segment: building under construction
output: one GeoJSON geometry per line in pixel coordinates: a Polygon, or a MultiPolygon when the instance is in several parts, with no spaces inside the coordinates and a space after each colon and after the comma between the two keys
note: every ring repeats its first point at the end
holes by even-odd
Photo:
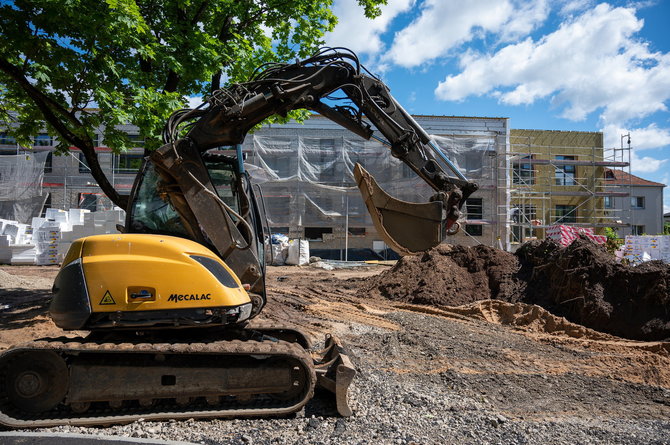
{"type": "Polygon", "coordinates": [[[514,130],[510,132],[509,151],[503,154],[509,161],[509,184],[499,184],[508,188],[510,197],[509,206],[501,207],[498,215],[500,220],[507,219],[510,229],[510,242],[514,245],[533,238],[544,238],[548,226],[565,225],[594,228],[601,234],[605,227],[628,227],[630,217],[622,210],[614,209],[611,204],[615,197],[630,197],[630,187],[627,183],[605,181],[605,172],[607,168],[630,171],[630,146],[607,150],[603,146],[603,134],[599,132],[554,131],[538,130],[514,130]]]}
{"type": "MultiPolygon", "coordinates": [[[[510,130],[508,118],[415,116],[420,125],[428,131],[466,177],[478,183],[481,188],[469,198],[461,232],[449,240],[454,243],[468,245],[483,244],[510,249],[531,238],[544,238],[547,227],[559,224],[596,228],[628,226],[630,219],[625,210],[612,208],[613,198],[628,198],[630,191],[626,184],[605,180],[605,168],[630,170],[629,147],[604,150],[602,133],[531,130],[510,130]]],[[[382,142],[364,140],[325,118],[314,116],[305,122],[265,126],[247,137],[242,147],[247,168],[262,192],[270,231],[312,241],[312,249],[329,252],[330,257],[346,259],[352,249],[385,250],[356,187],[352,172],[353,166],[358,161],[377,178],[381,187],[397,198],[414,202],[426,202],[434,192],[405,165],[393,157],[382,142]]],[[[92,211],[110,209],[112,204],[102,194],[82,156],[75,149],[67,156],[53,156],[54,140],[42,134],[32,152],[43,151],[44,175],[40,180],[48,208],[86,208],[92,211]]],[[[137,128],[124,128],[138,147],[123,154],[112,154],[98,135],[98,151],[101,167],[121,193],[128,193],[142,158],[143,146],[137,128]]],[[[28,151],[4,138],[0,153],[22,156],[28,151]]],[[[12,185],[5,194],[16,188],[12,185]]]]}

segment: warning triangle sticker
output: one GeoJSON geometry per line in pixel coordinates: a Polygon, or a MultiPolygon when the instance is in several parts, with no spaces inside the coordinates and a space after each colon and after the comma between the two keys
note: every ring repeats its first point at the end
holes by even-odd
{"type": "Polygon", "coordinates": [[[108,291],[106,291],[106,292],[101,300],[99,304],[102,305],[112,305],[116,304],[110,292],[108,291]]]}

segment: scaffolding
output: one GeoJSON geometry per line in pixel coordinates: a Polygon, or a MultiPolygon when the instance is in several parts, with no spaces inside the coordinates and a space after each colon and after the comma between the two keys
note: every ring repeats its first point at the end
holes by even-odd
{"type": "Polygon", "coordinates": [[[510,228],[510,240],[512,247],[531,239],[545,237],[545,229],[559,224],[594,228],[602,234],[605,227],[628,227],[630,219],[630,210],[616,209],[614,198],[625,198],[631,195],[630,184],[615,183],[606,179],[606,169],[611,168],[630,171],[630,144],[625,148],[622,140],[621,148],[603,149],[601,133],[528,131],[521,130],[510,137],[509,151],[503,154],[507,160],[509,179],[506,184],[498,183],[499,187],[509,187],[509,200],[507,204],[499,207],[498,216],[499,221],[506,221],[510,228]]]}

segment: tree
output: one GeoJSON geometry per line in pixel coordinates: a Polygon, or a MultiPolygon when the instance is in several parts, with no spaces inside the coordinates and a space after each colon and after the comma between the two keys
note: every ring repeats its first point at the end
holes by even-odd
{"type": "MultiPolygon", "coordinates": [[[[116,204],[125,209],[127,198],[117,193],[101,169],[94,147],[93,136],[96,128],[104,127],[104,144],[117,153],[127,150],[132,143],[117,126],[130,123],[138,126],[147,151],[161,146],[159,136],[164,122],[173,111],[184,106],[189,96],[209,94],[223,84],[243,81],[260,63],[285,61],[310,55],[322,44],[324,33],[332,29],[338,20],[330,10],[331,0],[15,0],[0,5],[0,124],[24,146],[46,124],[48,132],[59,137],[58,152],[63,153],[74,147],[81,150],[94,177],[105,194],[116,204]]],[[[371,18],[380,14],[379,7],[387,0],[358,0],[366,16],[371,18]]]]}

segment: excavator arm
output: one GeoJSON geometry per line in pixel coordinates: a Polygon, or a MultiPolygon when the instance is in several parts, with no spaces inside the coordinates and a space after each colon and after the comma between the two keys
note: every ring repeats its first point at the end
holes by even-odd
{"type": "Polygon", "coordinates": [[[387,86],[362,68],[355,55],[347,50],[325,50],[308,59],[290,64],[272,64],[261,67],[249,82],[234,85],[214,92],[205,105],[193,110],[179,110],[169,119],[164,131],[164,146],[152,153],[151,160],[162,178],[162,191],[178,212],[191,238],[213,247],[238,275],[243,283],[251,283],[252,291],[261,288],[262,267],[254,249],[249,248],[254,241],[253,221],[247,215],[234,213],[218,198],[202,160],[203,153],[217,147],[241,144],[249,130],[273,114],[286,115],[289,111],[302,108],[315,111],[366,139],[374,138],[372,124],[384,138],[378,138],[388,145],[393,155],[405,163],[436,191],[429,203],[411,203],[395,199],[384,192],[362,166],[356,165],[354,173],[375,226],[388,245],[403,254],[415,254],[439,244],[446,235],[457,232],[460,209],[468,196],[477,190],[477,185],[464,177],[417,122],[392,97],[387,86]],[[338,100],[332,94],[339,90],[344,93],[347,105],[334,105],[338,100]]]}

